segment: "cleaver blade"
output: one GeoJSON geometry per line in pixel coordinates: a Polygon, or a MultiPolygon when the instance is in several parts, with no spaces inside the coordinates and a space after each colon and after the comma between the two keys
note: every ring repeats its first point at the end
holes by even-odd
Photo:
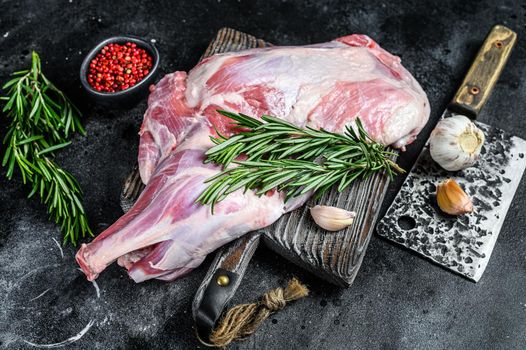
{"type": "MultiPolygon", "coordinates": [[[[486,140],[481,152],[481,157],[475,166],[456,172],[445,171],[431,158],[428,145],[425,146],[393,203],[382,220],[377,225],[378,234],[409,248],[439,264],[476,282],[480,279],[486,267],[509,208],[526,166],[526,141],[511,135],[499,129],[477,121],[477,126],[485,133],[486,140]],[[448,178],[454,178],[473,201],[474,211],[466,215],[456,217],[443,213],[436,203],[436,184],[448,178]]],[[[446,111],[444,117],[448,117],[452,112],[446,111]]]]}
{"type": "MultiPolygon", "coordinates": [[[[526,166],[526,141],[502,130],[477,121],[476,125],[484,132],[486,138],[479,161],[473,166],[457,172],[449,172],[441,168],[430,156],[428,143],[423,149],[384,218],[377,224],[377,231],[379,235],[404,246],[441,265],[476,282],[480,279],[487,265],[496,241],[526,166]],[[439,208],[436,201],[436,184],[453,177],[472,199],[474,212],[457,217],[443,213],[439,208]]],[[[442,118],[447,118],[454,114],[453,110],[461,111],[471,117],[476,117],[489,96],[504,66],[516,40],[516,34],[506,27],[497,25],[490,32],[461,86],[442,118]]]]}

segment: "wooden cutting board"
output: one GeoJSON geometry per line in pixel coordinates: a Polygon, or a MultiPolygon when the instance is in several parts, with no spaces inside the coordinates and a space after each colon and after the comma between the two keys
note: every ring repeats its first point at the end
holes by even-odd
{"type": "MultiPolygon", "coordinates": [[[[376,222],[379,210],[389,183],[388,177],[383,174],[376,174],[365,180],[356,181],[350,188],[339,194],[335,189],[316,201],[311,200],[304,206],[283,216],[274,224],[261,230],[264,242],[273,250],[284,257],[322,278],[337,285],[346,287],[351,285],[359,269],[376,222]],[[317,204],[335,206],[357,212],[354,224],[341,232],[328,232],[318,227],[311,218],[308,208],[317,204]]],[[[268,46],[272,45],[247,34],[228,28],[222,28],[209,45],[202,58],[218,53],[268,46]]],[[[137,165],[125,181],[121,198],[121,206],[125,212],[132,206],[144,187],[141,181],[137,165]]],[[[249,260],[256,246],[248,243],[250,235],[245,235],[229,245],[242,254],[246,254],[249,260]]],[[[218,253],[218,261],[221,254],[221,249],[218,253]]]]}

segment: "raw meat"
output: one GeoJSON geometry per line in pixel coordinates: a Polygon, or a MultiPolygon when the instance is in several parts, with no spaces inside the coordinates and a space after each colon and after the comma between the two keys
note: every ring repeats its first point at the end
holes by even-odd
{"type": "Polygon", "coordinates": [[[301,126],[310,126],[340,132],[358,116],[371,136],[377,141],[400,148],[412,142],[428,120],[429,104],[425,93],[409,72],[402,67],[399,58],[390,54],[365,35],[349,35],[327,43],[300,47],[273,47],[216,55],[204,60],[188,73],[178,72],[165,76],[151,91],[148,108],[140,131],[139,162],[141,177],[146,187],[134,207],[88,245],[84,244],[75,257],[88,279],[92,280],[115,260],[127,269],[131,278],[138,282],[153,278],[172,280],[190,271],[201,263],[208,253],[245,233],[271,224],[286,212],[304,203],[307,196],[285,203],[282,194],[272,191],[259,198],[249,191],[243,195],[241,190],[230,195],[216,206],[214,216],[208,207],[195,204],[195,200],[206,187],[203,181],[220,171],[215,165],[203,164],[204,152],[213,145],[208,136],[215,134],[214,127],[224,134],[230,134],[230,120],[217,113],[217,108],[253,115],[271,114],[301,126]]]}

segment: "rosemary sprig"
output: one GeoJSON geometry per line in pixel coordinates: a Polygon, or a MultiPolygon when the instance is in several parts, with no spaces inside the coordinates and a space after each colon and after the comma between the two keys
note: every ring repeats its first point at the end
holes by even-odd
{"type": "Polygon", "coordinates": [[[82,203],[82,191],[76,179],[68,172],[60,168],[54,160],[55,152],[67,146],[71,143],[68,139],[71,133],[76,131],[84,135],[85,131],[80,121],[80,112],[63,93],[50,82],[42,73],[40,60],[37,53],[33,51],[31,69],[12,73],[13,78],[2,87],[7,92],[0,99],[6,101],[2,110],[10,121],[3,142],[6,147],[1,166],[7,167],[6,178],[12,179],[16,166],[20,173],[24,184],[28,183],[33,187],[28,197],[38,194],[41,200],[47,207],[51,219],[60,226],[64,236],[64,243],[68,241],[75,245],[79,236],[92,235],[82,203]]]}
{"type": "Polygon", "coordinates": [[[333,133],[322,129],[302,128],[275,117],[264,115],[261,121],[243,114],[237,114],[224,111],[218,112],[235,121],[235,126],[240,128],[240,132],[230,137],[226,137],[217,132],[218,137],[210,137],[216,145],[206,152],[207,158],[204,162],[212,162],[223,166],[223,171],[206,181],[210,184],[197,200],[200,204],[213,206],[231,193],[239,189],[254,190],[259,196],[272,189],[285,192],[287,200],[313,190],[318,198],[328,191],[332,186],[337,185],[338,191],[342,191],[358,178],[366,178],[376,172],[384,170],[391,179],[395,172],[405,172],[388,157],[395,154],[387,150],[386,146],[372,140],[364,129],[360,119],[356,118],[356,130],[348,126],[343,134],[333,133]],[[237,160],[241,154],[246,156],[246,160],[237,160]],[[237,166],[227,167],[233,163],[237,166]]]}

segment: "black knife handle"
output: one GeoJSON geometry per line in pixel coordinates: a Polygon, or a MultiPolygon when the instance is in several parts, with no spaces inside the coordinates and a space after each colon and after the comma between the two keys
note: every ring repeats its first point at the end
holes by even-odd
{"type": "Polygon", "coordinates": [[[468,115],[472,117],[476,117],[488,99],[508,59],[515,44],[517,36],[515,32],[508,28],[502,25],[496,25],[492,29],[485,40],[461,85],[450,104],[449,108],[468,115]]]}
{"type": "Polygon", "coordinates": [[[207,342],[209,337],[228,302],[232,299],[239,286],[250,260],[259,244],[260,236],[260,232],[251,232],[225,246],[218,251],[203,281],[197,291],[192,304],[192,311],[197,331],[199,336],[203,341],[207,342]]]}

